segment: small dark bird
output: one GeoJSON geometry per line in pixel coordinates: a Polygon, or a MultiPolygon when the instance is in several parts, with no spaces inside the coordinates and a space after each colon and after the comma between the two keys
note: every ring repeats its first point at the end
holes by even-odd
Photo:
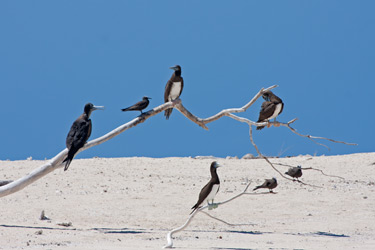
{"type": "Polygon", "coordinates": [[[265,179],[265,182],[261,185],[258,186],[253,189],[253,191],[254,191],[260,188],[268,188],[271,193],[273,192],[272,189],[276,188],[278,184],[277,185],[277,181],[275,177],[271,178],[273,179],[265,179]]]}
{"type": "MultiPolygon", "coordinates": [[[[165,87],[164,98],[165,103],[168,102],[176,100],[181,95],[184,85],[183,79],[181,76],[181,67],[178,65],[169,68],[174,70],[174,72],[171,77],[168,81],[165,87]]],[[[171,115],[173,108],[172,108],[165,110],[165,116],[168,121],[170,115],[171,115]]]]}
{"type": "Polygon", "coordinates": [[[222,167],[215,161],[213,162],[212,162],[210,166],[211,178],[209,182],[203,187],[199,195],[199,198],[197,202],[191,209],[193,209],[193,210],[190,214],[194,213],[193,212],[201,207],[203,203],[207,202],[208,205],[210,210],[210,204],[211,206],[214,204],[213,202],[216,195],[219,190],[220,185],[220,181],[216,171],[218,167],[222,167]],[[212,202],[211,204],[208,202],[212,202]]]}
{"type": "MultiPolygon", "coordinates": [[[[270,120],[274,118],[276,122],[276,117],[282,113],[284,105],[281,99],[274,94],[270,91],[266,91],[262,96],[265,100],[266,101],[262,103],[261,109],[259,114],[259,118],[257,122],[265,122],[270,120]]],[[[266,126],[259,126],[258,125],[257,130],[261,130],[266,126]]]]}
{"type": "Polygon", "coordinates": [[[152,98],[145,96],[144,96],[142,100],[131,106],[120,110],[125,111],[140,111],[142,115],[143,114],[142,110],[146,108],[149,104],[149,99],[153,99],[152,98]]]}
{"type": "Polygon", "coordinates": [[[65,164],[64,171],[66,171],[74,157],[80,148],[84,146],[91,134],[92,129],[92,125],[90,117],[92,111],[99,109],[105,109],[101,106],[95,106],[91,103],[87,103],[84,108],[83,114],[78,117],[74,122],[71,127],[66,139],[66,147],[69,149],[67,157],[64,160],[65,164]]]}
{"type": "Polygon", "coordinates": [[[295,181],[294,177],[295,179],[296,178],[297,181],[298,179],[298,178],[302,176],[302,171],[301,166],[296,166],[298,167],[293,167],[289,168],[287,172],[284,173],[292,177],[293,177],[293,181],[294,179],[295,181]]]}

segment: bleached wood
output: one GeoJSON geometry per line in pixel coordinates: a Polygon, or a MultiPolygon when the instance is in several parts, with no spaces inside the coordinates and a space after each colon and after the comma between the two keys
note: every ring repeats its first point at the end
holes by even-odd
{"type": "MultiPolygon", "coordinates": [[[[181,100],[179,99],[161,105],[126,123],[118,127],[104,135],[88,142],[77,153],[105,142],[127,130],[144,122],[149,118],[160,113],[169,108],[175,108],[181,112],[186,117],[193,122],[205,129],[208,130],[206,124],[217,120],[224,116],[227,116],[238,121],[247,123],[250,125],[265,125],[270,124],[286,126],[298,135],[306,137],[312,140],[315,139],[324,139],[339,143],[343,143],[349,145],[356,145],[351,143],[347,143],[321,137],[315,137],[308,135],[302,135],[297,132],[289,125],[297,119],[295,119],[287,123],[269,122],[256,123],[245,118],[239,117],[232,114],[233,113],[245,112],[249,107],[253,105],[258,98],[261,97],[264,92],[277,87],[277,84],[265,89],[263,87],[250,101],[240,108],[225,109],[210,117],[204,119],[197,117],[187,110],[182,104],[181,100]]],[[[16,180],[6,185],[0,187],[0,197],[6,196],[21,190],[49,173],[63,166],[62,162],[69,150],[64,149],[45,164],[34,170],[27,175],[16,180]]]]}
{"type": "MultiPolygon", "coordinates": [[[[174,234],[183,230],[189,225],[195,216],[198,212],[203,212],[209,216],[212,217],[212,216],[202,211],[208,208],[208,205],[205,205],[196,210],[191,214],[183,225],[168,232],[167,237],[167,244],[162,248],[172,248],[173,246],[173,238],[172,240],[173,234],[174,234]]],[[[248,193],[247,191],[251,183],[248,183],[245,188],[242,192],[222,202],[217,203],[213,203],[218,207],[225,204],[230,202],[242,196],[243,195],[262,195],[275,194],[273,193],[268,192],[258,193],[248,193]]],[[[212,218],[227,224],[229,223],[215,217],[212,218]]],[[[237,225],[235,224],[229,224],[232,225],[237,225]]]]}

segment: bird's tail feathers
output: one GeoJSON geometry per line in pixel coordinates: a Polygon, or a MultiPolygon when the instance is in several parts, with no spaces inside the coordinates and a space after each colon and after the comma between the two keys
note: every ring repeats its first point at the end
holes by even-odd
{"type": "Polygon", "coordinates": [[[64,171],[66,171],[69,167],[70,164],[73,159],[75,154],[78,151],[73,149],[73,148],[71,148],[68,153],[66,158],[64,159],[62,163],[66,162],[65,163],[64,171]]]}
{"type": "Polygon", "coordinates": [[[166,109],[165,112],[165,116],[167,120],[168,120],[173,110],[173,108],[168,108],[170,109],[166,109]]]}
{"type": "Polygon", "coordinates": [[[196,204],[190,209],[193,209],[190,214],[190,215],[194,212],[199,208],[198,204],[196,204]]]}
{"type": "Polygon", "coordinates": [[[258,186],[254,188],[253,191],[257,190],[258,189],[262,187],[260,186],[258,186]]]}
{"type": "Polygon", "coordinates": [[[68,155],[63,162],[64,163],[65,162],[64,172],[65,171],[69,168],[69,166],[72,160],[68,155]]]}
{"type": "Polygon", "coordinates": [[[259,126],[255,129],[259,130],[262,130],[265,126],[259,126]]]}

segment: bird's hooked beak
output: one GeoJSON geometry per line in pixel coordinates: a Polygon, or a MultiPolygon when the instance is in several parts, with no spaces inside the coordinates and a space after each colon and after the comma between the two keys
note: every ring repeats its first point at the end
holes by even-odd
{"type": "Polygon", "coordinates": [[[266,101],[270,101],[270,99],[268,95],[262,95],[263,99],[266,101]]]}
{"type": "Polygon", "coordinates": [[[103,106],[93,106],[92,111],[97,110],[103,110],[106,108],[103,106]]]}
{"type": "Polygon", "coordinates": [[[215,166],[215,168],[223,167],[224,166],[218,163],[216,163],[215,166]]]}
{"type": "Polygon", "coordinates": [[[176,71],[177,69],[177,67],[176,66],[173,66],[169,68],[176,71]]]}

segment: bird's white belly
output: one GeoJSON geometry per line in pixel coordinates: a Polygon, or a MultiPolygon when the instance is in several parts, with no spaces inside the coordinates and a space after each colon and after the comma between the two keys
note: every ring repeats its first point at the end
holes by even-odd
{"type": "Polygon", "coordinates": [[[208,199],[209,203],[210,202],[214,199],[218,191],[220,186],[219,184],[214,184],[216,185],[213,185],[211,192],[210,192],[205,201],[206,204],[208,199]]]}
{"type": "Polygon", "coordinates": [[[277,104],[274,112],[272,116],[269,118],[267,119],[270,120],[276,118],[279,114],[281,110],[282,106],[282,104],[280,103],[278,104],[277,104]]]}
{"type": "Polygon", "coordinates": [[[180,94],[181,90],[181,82],[173,82],[170,92],[169,96],[170,100],[171,101],[172,101],[178,98],[180,94]]]}

